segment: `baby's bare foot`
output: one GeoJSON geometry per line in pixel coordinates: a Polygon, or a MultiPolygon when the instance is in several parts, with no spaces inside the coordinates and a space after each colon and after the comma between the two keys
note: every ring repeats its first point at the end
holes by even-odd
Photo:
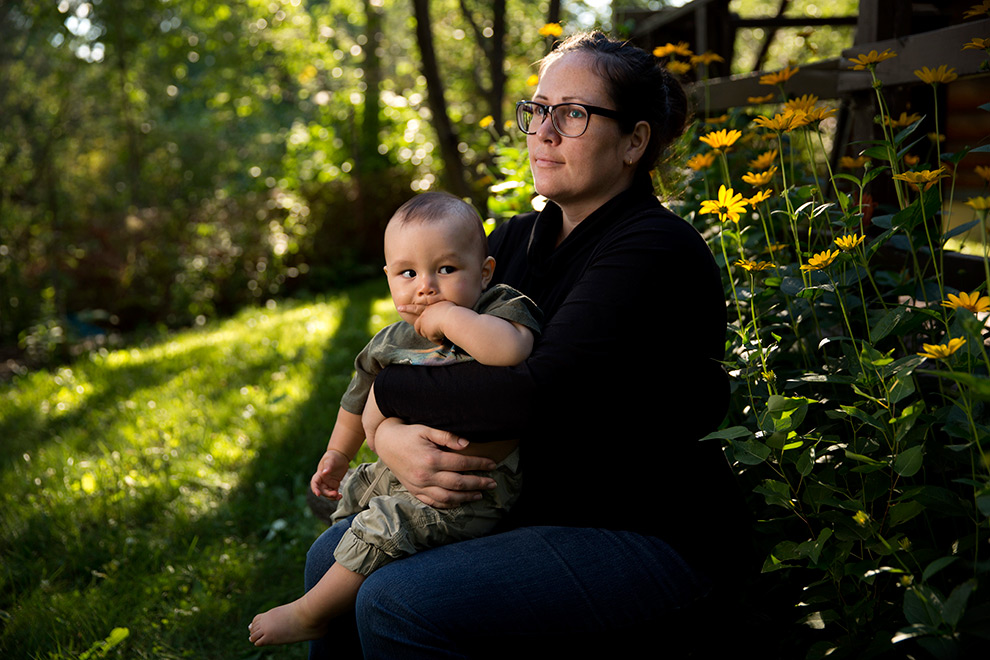
{"type": "Polygon", "coordinates": [[[264,613],[257,615],[249,626],[249,640],[257,646],[284,644],[317,639],[323,636],[326,631],[326,626],[313,621],[308,615],[302,598],[291,603],[274,608],[264,613]]]}

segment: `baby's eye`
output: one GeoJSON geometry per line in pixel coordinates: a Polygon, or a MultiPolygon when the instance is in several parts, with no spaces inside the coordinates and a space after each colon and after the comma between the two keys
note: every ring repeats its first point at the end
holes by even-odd
{"type": "Polygon", "coordinates": [[[413,269],[407,269],[400,272],[399,276],[403,278],[410,279],[415,278],[416,273],[413,269]]]}
{"type": "Polygon", "coordinates": [[[440,274],[446,275],[454,273],[458,269],[454,266],[442,266],[439,270],[440,274]]]}

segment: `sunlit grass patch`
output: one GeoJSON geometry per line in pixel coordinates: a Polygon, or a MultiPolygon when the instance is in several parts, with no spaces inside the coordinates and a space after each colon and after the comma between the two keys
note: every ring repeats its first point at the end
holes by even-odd
{"type": "MultiPolygon", "coordinates": [[[[0,529],[0,657],[76,657],[119,627],[129,630],[113,651],[124,657],[236,657],[250,653],[243,628],[257,610],[299,592],[305,550],[322,528],[305,507],[305,488],[332,426],[339,399],[351,375],[354,356],[374,331],[397,318],[381,282],[318,301],[247,310],[226,322],[174,335],[151,345],[93,354],[55,371],[29,373],[0,388],[0,490],[5,494],[0,529]]],[[[301,657],[303,647],[288,652],[301,657]]]]}

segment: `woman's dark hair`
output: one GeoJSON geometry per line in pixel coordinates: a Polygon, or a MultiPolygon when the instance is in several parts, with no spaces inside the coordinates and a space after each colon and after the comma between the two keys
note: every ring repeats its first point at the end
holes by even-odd
{"type": "Polygon", "coordinates": [[[659,62],[654,56],[628,42],[614,39],[599,31],[593,31],[574,35],[557,44],[553,50],[538,63],[541,72],[553,61],[570,52],[585,52],[594,58],[595,71],[605,81],[607,90],[617,109],[624,117],[619,126],[627,133],[640,121],[645,121],[651,126],[650,138],[636,173],[637,177],[647,177],[665,151],[684,131],[688,114],[688,100],[683,87],[659,62]]]}

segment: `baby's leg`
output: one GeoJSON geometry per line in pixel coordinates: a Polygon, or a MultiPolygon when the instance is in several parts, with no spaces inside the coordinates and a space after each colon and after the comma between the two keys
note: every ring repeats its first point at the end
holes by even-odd
{"type": "Polygon", "coordinates": [[[366,577],[335,563],[313,588],[297,600],[257,615],[249,626],[249,640],[257,646],[289,643],[317,639],[325,634],[328,622],[333,618],[353,608],[360,587],[366,577]]]}

